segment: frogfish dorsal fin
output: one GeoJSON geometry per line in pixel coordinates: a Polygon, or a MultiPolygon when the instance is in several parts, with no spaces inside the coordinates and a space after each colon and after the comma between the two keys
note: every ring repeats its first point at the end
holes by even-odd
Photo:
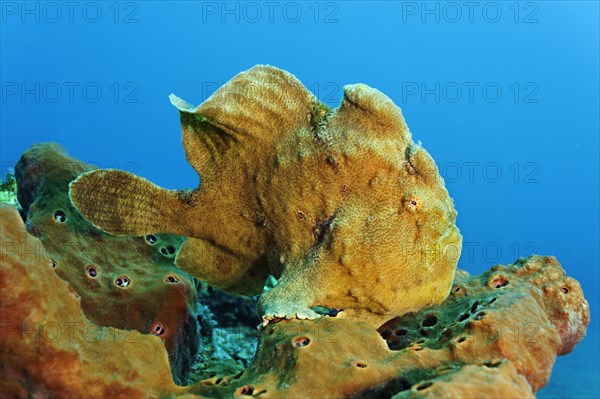
{"type": "Polygon", "coordinates": [[[171,94],[171,101],[180,111],[184,147],[188,161],[203,178],[218,171],[227,156],[235,157],[236,153],[272,143],[287,133],[294,131],[310,122],[310,117],[317,100],[302,84],[296,77],[289,73],[274,67],[263,65],[259,65],[237,75],[196,108],[171,94]]]}

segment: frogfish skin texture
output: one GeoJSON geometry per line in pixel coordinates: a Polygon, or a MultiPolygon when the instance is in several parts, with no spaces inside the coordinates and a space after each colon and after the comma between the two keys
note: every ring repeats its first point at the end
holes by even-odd
{"type": "Polygon", "coordinates": [[[376,326],[394,317],[442,302],[450,291],[463,240],[455,224],[456,211],[431,156],[419,145],[414,143],[399,108],[384,94],[363,84],[345,85],[342,103],[333,110],[318,101],[292,74],[270,66],[257,66],[234,77],[196,109],[172,95],[171,101],[179,108],[186,156],[201,178],[201,186],[193,190],[166,190],[130,173],[116,170],[96,170],[83,174],[69,186],[72,202],[85,218],[101,229],[115,235],[177,234],[188,237],[176,256],[176,266],[216,287],[234,294],[254,295],[260,293],[269,274],[279,279],[277,285],[260,296],[259,311],[265,323],[276,318],[313,319],[319,317],[315,307],[336,309],[340,318],[360,319],[376,326]]]}

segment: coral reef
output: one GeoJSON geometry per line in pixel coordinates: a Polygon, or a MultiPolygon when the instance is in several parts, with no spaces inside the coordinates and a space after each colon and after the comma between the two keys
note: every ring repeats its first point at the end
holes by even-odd
{"type": "Polygon", "coordinates": [[[29,149],[21,158],[16,166],[19,201],[25,214],[28,231],[40,239],[53,262],[53,271],[68,283],[80,298],[82,309],[90,320],[101,326],[135,330],[160,336],[164,341],[169,353],[174,375],[178,383],[185,384],[198,348],[198,327],[196,319],[196,293],[194,279],[173,265],[174,254],[184,240],[180,236],[152,235],[144,237],[115,237],[107,234],[90,225],[71,205],[68,196],[68,184],[79,174],[94,168],[70,156],[58,144],[38,144],[29,149]]]}
{"type": "Polygon", "coordinates": [[[269,273],[279,279],[277,286],[260,296],[259,311],[265,322],[277,318],[317,319],[315,308],[378,326],[392,317],[442,302],[450,290],[461,248],[461,237],[455,224],[456,211],[431,156],[413,141],[400,111],[387,96],[363,84],[346,85],[341,106],[333,111],[317,100],[292,74],[269,66],[257,66],[236,76],[196,109],[174,96],[171,100],[180,110],[186,158],[199,173],[203,184],[194,191],[173,191],[160,188],[144,179],[122,171],[100,170],[85,173],[70,185],[71,200],[82,215],[104,231],[120,235],[171,233],[189,237],[177,253],[177,266],[216,287],[236,294],[259,294],[269,273]]]}
{"type": "Polygon", "coordinates": [[[0,390],[5,398],[46,397],[82,398],[219,398],[242,397],[282,398],[296,397],[395,398],[533,398],[535,392],[547,382],[556,354],[567,354],[584,335],[589,319],[589,310],[578,283],[567,276],[554,258],[537,256],[519,260],[515,265],[497,266],[477,277],[458,272],[452,293],[442,304],[391,320],[377,331],[368,324],[337,318],[324,318],[317,320],[279,320],[262,329],[255,358],[247,370],[233,375],[216,375],[186,387],[178,387],[172,381],[166,352],[159,338],[152,335],[97,326],[81,312],[78,295],[52,272],[52,262],[45,254],[41,242],[27,233],[16,209],[0,205],[0,317],[0,390]]]}
{"type": "Polygon", "coordinates": [[[158,337],[133,331],[127,331],[98,326],[88,319],[81,310],[79,295],[69,285],[54,274],[51,259],[47,257],[40,241],[27,233],[20,216],[14,207],[0,203],[0,320],[0,395],[4,398],[134,398],[157,397],[180,392],[171,377],[167,355],[163,343],[158,337]]]}
{"type": "Polygon", "coordinates": [[[23,155],[15,170],[21,214],[12,206],[0,204],[0,393],[6,398],[219,398],[242,397],[279,398],[302,397],[370,398],[532,398],[548,381],[557,355],[568,354],[585,335],[591,313],[578,282],[568,276],[554,257],[533,256],[519,259],[513,265],[497,265],[477,277],[455,268],[461,245],[453,204],[430,156],[413,142],[399,110],[386,96],[364,85],[346,86],[341,106],[333,111],[317,101],[292,75],[272,67],[258,66],[235,77],[196,110],[175,97],[171,99],[180,110],[186,156],[202,177],[202,186],[194,190],[168,191],[132,174],[115,170],[98,170],[71,157],[57,144],[35,145],[23,155]],[[198,281],[176,267],[173,263],[230,294],[261,294],[261,298],[233,298],[198,281]],[[253,326],[262,320],[251,315],[256,304],[263,322],[260,331],[253,326]]]}
{"type": "Polygon", "coordinates": [[[262,332],[254,361],[244,374],[231,377],[217,376],[190,387],[190,391],[212,397],[255,396],[274,398],[302,397],[461,398],[530,398],[548,381],[556,356],[568,353],[583,337],[589,321],[589,309],[578,282],[566,276],[560,264],[552,257],[532,256],[508,266],[496,266],[479,276],[471,276],[462,271],[458,273],[450,296],[441,304],[391,320],[376,331],[367,324],[336,318],[321,319],[317,321],[297,320],[284,320],[268,325],[262,332]]]}
{"type": "Polygon", "coordinates": [[[0,202],[9,204],[14,205],[18,205],[16,191],[17,187],[16,185],[16,181],[13,173],[7,173],[6,177],[2,180],[0,180],[0,202]]]}

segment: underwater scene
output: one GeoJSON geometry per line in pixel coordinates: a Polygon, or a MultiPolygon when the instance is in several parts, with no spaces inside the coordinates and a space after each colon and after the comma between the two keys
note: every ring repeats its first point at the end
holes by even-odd
{"type": "Polygon", "coordinates": [[[25,398],[385,398],[487,398],[600,399],[600,211],[599,1],[151,1],[0,1],[0,399],[25,398]]]}

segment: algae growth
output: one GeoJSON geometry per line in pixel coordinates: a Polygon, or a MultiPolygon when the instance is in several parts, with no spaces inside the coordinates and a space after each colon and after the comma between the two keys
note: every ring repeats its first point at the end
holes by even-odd
{"type": "Polygon", "coordinates": [[[4,179],[0,179],[0,202],[6,203],[18,206],[17,195],[17,189],[16,180],[14,174],[9,172],[6,175],[4,179]]]}

